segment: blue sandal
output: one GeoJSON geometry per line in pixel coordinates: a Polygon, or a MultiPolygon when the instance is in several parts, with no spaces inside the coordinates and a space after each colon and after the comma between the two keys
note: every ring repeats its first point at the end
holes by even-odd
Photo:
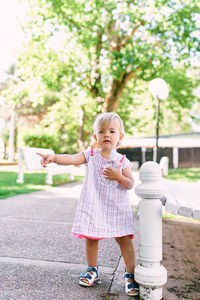
{"type": "Polygon", "coordinates": [[[126,295],[130,296],[131,297],[138,296],[139,294],[139,286],[137,282],[136,282],[134,278],[134,274],[125,272],[124,275],[125,287],[125,291],[126,295]],[[135,281],[132,283],[131,283],[127,280],[132,279],[135,281]]]}
{"type": "Polygon", "coordinates": [[[92,286],[97,279],[98,281],[98,266],[97,268],[95,267],[87,267],[84,273],[81,273],[80,276],[79,284],[83,286],[88,287],[92,286]],[[87,282],[84,282],[83,279],[87,279],[87,282]]]}

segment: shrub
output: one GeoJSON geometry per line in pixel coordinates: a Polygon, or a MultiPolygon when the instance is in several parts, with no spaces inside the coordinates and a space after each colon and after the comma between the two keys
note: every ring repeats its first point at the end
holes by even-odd
{"type": "Polygon", "coordinates": [[[24,142],[26,146],[40,148],[45,148],[54,150],[55,152],[59,152],[58,144],[58,140],[56,136],[43,131],[39,132],[38,131],[36,132],[27,132],[23,137],[24,142]]]}

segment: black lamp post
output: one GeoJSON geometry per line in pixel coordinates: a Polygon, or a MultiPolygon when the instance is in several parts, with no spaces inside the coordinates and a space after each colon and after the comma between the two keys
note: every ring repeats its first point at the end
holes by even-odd
{"type": "Polygon", "coordinates": [[[156,142],[154,150],[153,160],[157,162],[158,162],[158,149],[159,131],[159,123],[160,105],[160,100],[165,100],[168,96],[169,91],[166,83],[163,79],[157,78],[156,78],[149,82],[149,90],[152,95],[156,101],[156,142]]]}

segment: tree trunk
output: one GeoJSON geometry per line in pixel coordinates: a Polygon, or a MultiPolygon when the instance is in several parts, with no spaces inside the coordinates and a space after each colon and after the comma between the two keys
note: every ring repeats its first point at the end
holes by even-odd
{"type": "Polygon", "coordinates": [[[105,99],[104,108],[102,109],[106,112],[109,112],[116,111],[118,108],[121,95],[123,91],[124,86],[121,83],[121,82],[114,79],[113,79],[110,90],[107,95],[105,99]]]}
{"type": "Polygon", "coordinates": [[[112,79],[110,90],[107,95],[105,99],[104,106],[103,108],[104,112],[110,112],[118,110],[120,98],[124,89],[124,88],[126,85],[128,80],[132,78],[135,73],[139,68],[138,68],[134,71],[132,71],[129,73],[122,74],[121,78],[120,80],[112,79]]]}
{"type": "Polygon", "coordinates": [[[80,128],[79,135],[78,146],[79,144],[79,150],[81,151],[88,147],[88,146],[90,142],[89,136],[90,138],[90,133],[86,130],[85,129],[85,125],[87,118],[87,110],[84,104],[83,106],[82,104],[81,109],[82,109],[80,114],[79,121],[80,128]]]}

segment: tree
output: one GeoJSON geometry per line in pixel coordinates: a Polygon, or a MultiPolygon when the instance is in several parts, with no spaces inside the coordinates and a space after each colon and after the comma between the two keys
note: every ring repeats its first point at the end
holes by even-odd
{"type": "MultiPolygon", "coordinates": [[[[180,108],[190,107],[197,100],[190,91],[197,85],[197,81],[190,79],[185,70],[191,67],[193,59],[199,56],[200,47],[198,41],[198,35],[199,1],[178,0],[174,1],[168,0],[153,1],[109,0],[104,1],[96,0],[69,1],[61,0],[29,0],[31,13],[29,23],[24,27],[27,34],[27,46],[26,50],[19,59],[20,63],[19,74],[22,80],[33,82],[31,90],[35,89],[34,96],[34,107],[38,104],[44,108],[44,114],[51,111],[48,107],[58,106],[57,102],[63,97],[70,99],[78,99],[80,92],[85,96],[79,101],[82,120],[78,126],[76,123],[76,132],[82,141],[87,141],[89,124],[88,120],[92,119],[96,113],[104,111],[120,111],[124,106],[128,112],[130,106],[135,106],[134,98],[128,100],[123,96],[133,94],[138,88],[138,84],[146,86],[145,82],[157,77],[165,79],[171,88],[170,96],[165,105],[180,116],[180,108]],[[93,102],[93,111],[88,113],[88,104],[93,102]]],[[[74,103],[70,103],[70,108],[74,107],[74,103]]]]}
{"type": "MultiPolygon", "coordinates": [[[[108,0],[103,2],[98,0],[81,1],[48,0],[44,1],[38,0],[38,11],[34,10],[36,17],[34,24],[38,30],[38,25],[49,26],[48,32],[49,36],[46,35],[46,43],[59,32],[64,29],[66,30],[66,41],[68,44],[66,51],[70,57],[67,61],[67,70],[74,73],[73,78],[80,85],[90,92],[95,99],[104,104],[104,110],[108,111],[117,110],[119,103],[120,97],[127,82],[132,78],[148,80],[155,76],[160,64],[165,66],[174,68],[173,64],[178,61],[184,62],[185,66],[190,64],[190,57],[200,50],[197,35],[197,25],[199,13],[199,5],[197,1],[151,1],[139,1],[135,3],[134,1],[108,0]]],[[[39,39],[44,38],[40,30],[39,34],[34,34],[33,39],[39,39]]],[[[35,1],[30,1],[30,3],[35,3],[35,1]]]]}
{"type": "Polygon", "coordinates": [[[7,76],[4,81],[0,83],[0,96],[2,100],[2,102],[0,106],[0,117],[4,118],[5,123],[5,127],[3,129],[2,135],[4,142],[4,157],[6,157],[6,151],[7,149],[8,156],[8,160],[12,162],[14,159],[14,153],[16,150],[16,136],[17,128],[15,118],[16,120],[15,105],[15,101],[12,100],[14,99],[5,98],[4,95],[5,91],[11,89],[11,90],[16,86],[20,79],[16,77],[14,73],[15,73],[15,65],[12,65],[7,73],[7,76]],[[8,130],[7,126],[9,122],[9,128],[8,130]]]}

